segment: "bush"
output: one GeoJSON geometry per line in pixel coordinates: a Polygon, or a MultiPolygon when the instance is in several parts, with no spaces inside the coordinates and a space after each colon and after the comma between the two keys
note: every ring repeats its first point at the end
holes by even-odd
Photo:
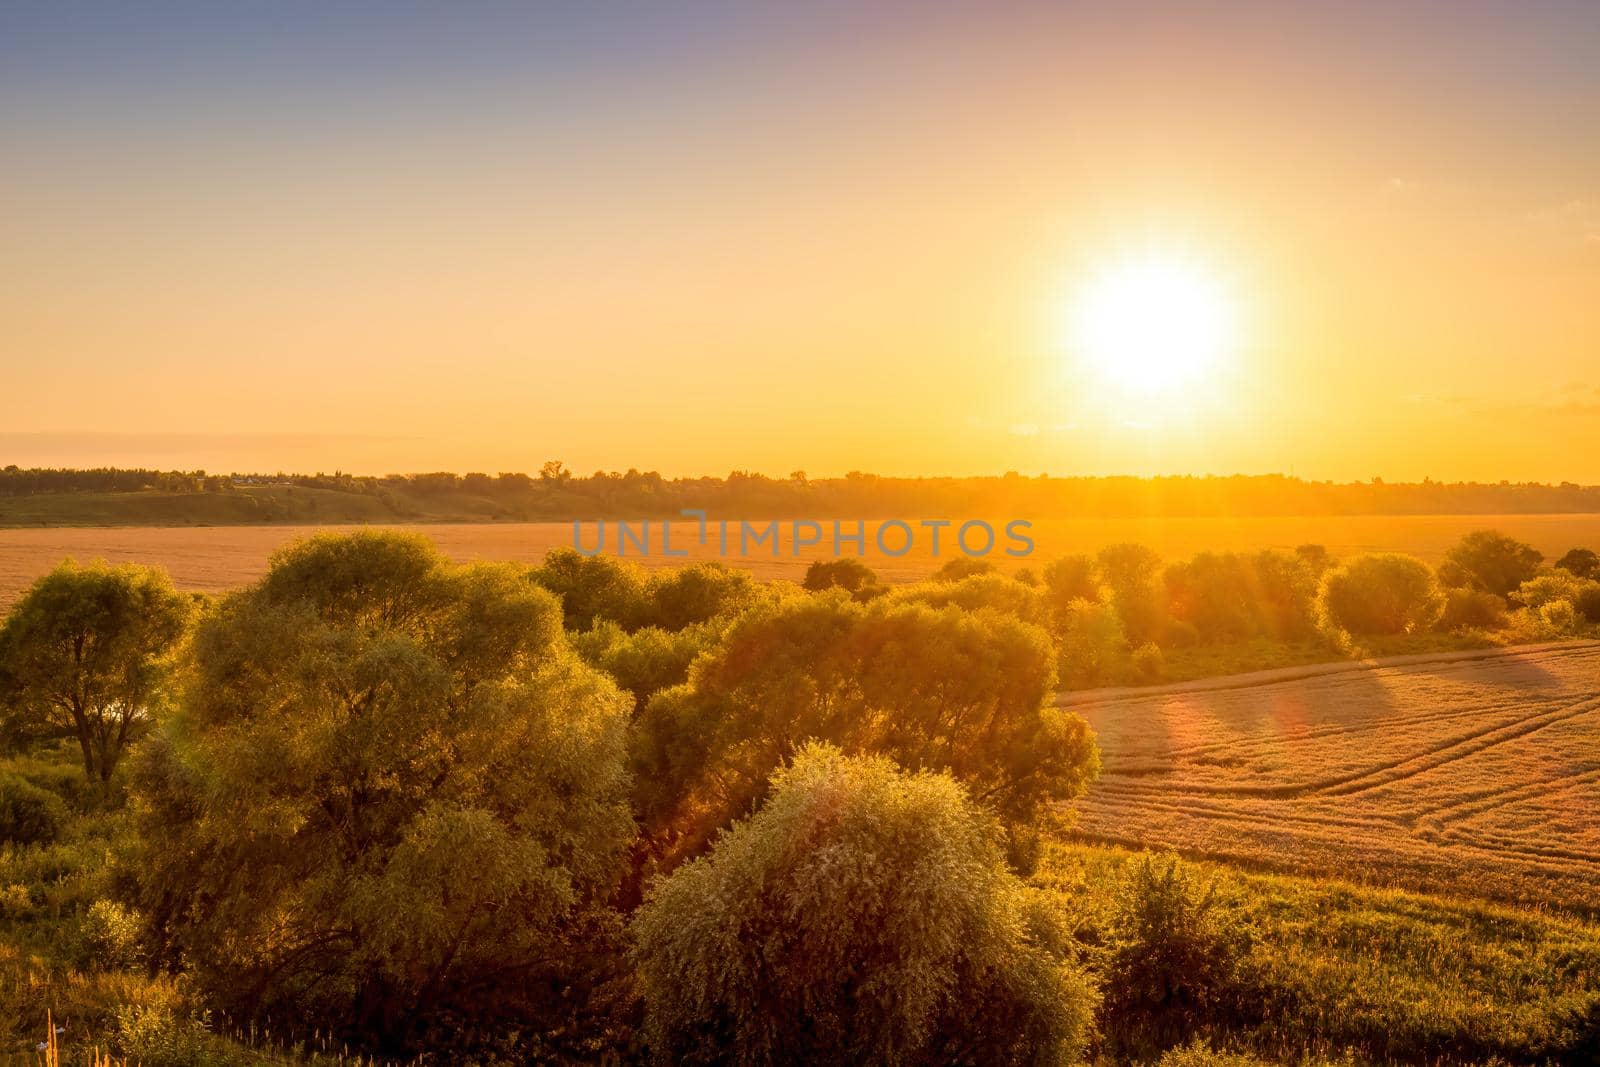
{"type": "Polygon", "coordinates": [[[0,774],[0,840],[25,845],[50,843],[57,840],[68,817],[67,807],[58,795],[35,785],[12,773],[0,774]]]}
{"type": "Polygon", "coordinates": [[[1106,681],[1112,676],[1114,668],[1126,651],[1128,643],[1116,608],[1109,604],[1079,600],[1070,605],[1066,613],[1060,637],[1059,672],[1063,685],[1082,687],[1106,681]]]}
{"type": "Polygon", "coordinates": [[[1577,631],[1579,624],[1579,617],[1573,603],[1567,600],[1553,600],[1542,605],[1537,611],[1536,618],[1540,635],[1548,637],[1561,637],[1571,635],[1577,631]]]}
{"type": "Polygon", "coordinates": [[[1135,677],[1143,681],[1150,682],[1159,680],[1165,672],[1164,656],[1160,647],[1153,643],[1147,643],[1134,650],[1131,657],[1131,667],[1135,677]]]}
{"type": "Polygon", "coordinates": [[[143,918],[113,900],[94,901],[80,921],[80,958],[85,965],[101,970],[119,970],[133,968],[143,961],[145,953],[142,943],[143,918]]]}
{"type": "Polygon", "coordinates": [[[28,885],[21,883],[12,883],[0,888],[0,918],[11,920],[24,919],[32,915],[35,906],[31,890],[28,885]]]}
{"type": "Polygon", "coordinates": [[[139,990],[136,1000],[118,1006],[112,1019],[111,1034],[113,1046],[126,1062],[144,1067],[231,1067],[263,1062],[262,1050],[229,1043],[211,1033],[208,1013],[192,1002],[182,987],[168,982],[152,982],[139,990]]]}
{"type": "Polygon", "coordinates": [[[1133,865],[1117,888],[1110,919],[1102,1024],[1116,1046],[1123,1052],[1150,1052],[1170,1045],[1235,1001],[1242,963],[1251,945],[1248,930],[1220,898],[1214,884],[1203,881],[1175,857],[1143,857],[1133,865]]]}
{"type": "Polygon", "coordinates": [[[1402,554],[1370,554],[1353,558],[1324,574],[1317,601],[1318,622],[1328,631],[1362,635],[1382,635],[1414,632],[1431,626],[1444,606],[1431,572],[1420,560],[1402,554]]]}
{"type": "Polygon", "coordinates": [[[1249,1053],[1224,1051],[1213,1048],[1208,1042],[1197,1040],[1179,1048],[1174,1048],[1164,1053],[1157,1063],[1157,1067],[1273,1067],[1275,1061],[1263,1059],[1249,1053]]]}
{"type": "Polygon", "coordinates": [[[774,777],[771,796],[758,812],[720,837],[711,852],[658,884],[632,923],[647,1042],[655,1058],[682,1063],[845,1062],[874,1063],[1067,1063],[1082,1051],[1091,1023],[1094,994],[1073,964],[1065,925],[1039,892],[1028,889],[1005,868],[997,828],[948,775],[902,773],[886,758],[848,758],[825,746],[809,746],[774,777]]]}
{"type": "Polygon", "coordinates": [[[1504,597],[1509,596],[1519,585],[1535,576],[1544,556],[1531,546],[1492,530],[1481,530],[1469,533],[1447,553],[1440,570],[1440,580],[1449,587],[1465,584],[1504,597]]]}
{"type": "Polygon", "coordinates": [[[17,758],[7,762],[4,769],[33,785],[55,794],[65,801],[69,809],[83,809],[103,796],[85,777],[80,767],[57,761],[53,754],[46,753],[35,757],[17,758]]]}
{"type": "Polygon", "coordinates": [[[1333,565],[1333,559],[1324,545],[1313,543],[1306,543],[1295,547],[1294,554],[1296,559],[1314,579],[1319,579],[1322,574],[1333,565]]]}
{"type": "Polygon", "coordinates": [[[1591,623],[1600,622],[1600,581],[1585,581],[1573,599],[1573,603],[1579,614],[1584,620],[1591,623]]]}
{"type": "Polygon", "coordinates": [[[231,1059],[243,1064],[256,1060],[241,1049],[236,1056],[219,1056],[219,1049],[208,1029],[206,1016],[201,1012],[182,1013],[166,1005],[123,1005],[117,1009],[113,1023],[114,1045],[125,1059],[142,1067],[213,1067],[231,1059]]]}
{"type": "Polygon", "coordinates": [[[1468,629],[1499,629],[1507,625],[1507,604],[1501,597],[1483,590],[1459,588],[1445,590],[1444,599],[1444,608],[1438,625],[1440,629],[1451,632],[1468,629]]]}
{"type": "Polygon", "coordinates": [[[1525,581],[1514,592],[1518,602],[1536,612],[1547,604],[1561,600],[1574,601],[1585,584],[1584,580],[1562,571],[1557,571],[1525,581]]]}

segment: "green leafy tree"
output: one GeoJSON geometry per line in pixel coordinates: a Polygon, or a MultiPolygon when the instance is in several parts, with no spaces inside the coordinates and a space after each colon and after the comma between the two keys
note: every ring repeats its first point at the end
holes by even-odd
{"type": "Polygon", "coordinates": [[[572,636],[570,640],[574,649],[586,662],[608,674],[641,705],[655,692],[686,682],[690,665],[697,656],[714,646],[725,627],[710,621],[672,631],[650,626],[629,633],[610,620],[598,620],[590,630],[572,636]]]}
{"type": "Polygon", "coordinates": [[[1519,603],[1531,609],[1537,610],[1552,602],[1561,601],[1575,601],[1582,590],[1591,583],[1563,570],[1556,570],[1525,581],[1514,592],[1514,596],[1519,603]]]}
{"type": "Polygon", "coordinates": [[[862,606],[835,592],[754,610],[739,619],[719,646],[695,662],[686,685],[655,694],[639,719],[634,748],[639,807],[653,850],[669,863],[698,853],[715,831],[746,812],[764,793],[768,776],[811,738],[836,744],[850,754],[887,754],[907,768],[947,770],[1011,822],[1027,823],[1051,803],[1080,795],[1099,768],[1093,737],[1082,718],[1053,706],[1054,652],[1047,633],[1001,614],[907,604],[862,606]]]}
{"type": "Polygon", "coordinates": [[[450,1031],[464,1043],[477,1031],[571,1032],[586,1000],[588,950],[604,945],[610,915],[602,905],[616,885],[633,831],[626,777],[627,698],[565,647],[557,602],[510,565],[448,566],[424,540],[392,533],[365,533],[347,537],[321,536],[281,551],[260,583],[225,598],[196,632],[194,677],[169,728],[147,745],[133,784],[139,834],[138,896],[166,963],[184,962],[214,1003],[240,1018],[296,1019],[399,1054],[424,1048],[431,1028],[450,1031]]]}
{"type": "Polygon", "coordinates": [[[1278,640],[1302,639],[1314,632],[1314,602],[1317,589],[1316,575],[1300,557],[1268,550],[1253,554],[1227,553],[1202,553],[1188,561],[1170,565],[1164,573],[1169,613],[1177,620],[1194,626],[1200,638],[1212,641],[1237,640],[1260,636],[1278,640]]]}
{"type": "Polygon", "coordinates": [[[1535,576],[1544,557],[1531,546],[1492,530],[1480,530],[1469,533],[1447,553],[1439,572],[1440,581],[1448,587],[1467,585],[1504,597],[1511,595],[1517,587],[1535,576]]]}
{"type": "Polygon", "coordinates": [[[530,572],[532,581],[560,598],[564,627],[573,633],[588,630],[597,619],[611,620],[630,630],[643,624],[647,609],[646,578],[638,564],[604,555],[586,556],[569,547],[547,552],[544,563],[530,572]]]}
{"type": "Polygon", "coordinates": [[[1097,556],[1098,570],[1105,585],[1110,591],[1110,601],[1116,610],[1128,640],[1136,646],[1155,639],[1161,635],[1165,618],[1162,592],[1158,580],[1160,557],[1146,546],[1132,543],[1123,543],[1106,547],[1097,556]]]}
{"type": "Polygon", "coordinates": [[[176,659],[190,616],[191,600],[175,591],[163,570],[136,566],[80,565],[68,560],[37,581],[16,606],[0,630],[0,663],[4,663],[12,730],[38,722],[76,738],[87,778],[106,788],[125,751],[166,710],[176,659]]]}
{"type": "Polygon", "coordinates": [[[1111,604],[1080,599],[1069,605],[1060,626],[1059,673],[1064,685],[1078,687],[1096,684],[1110,680],[1129,645],[1119,614],[1111,604]]]}
{"type": "Polygon", "coordinates": [[[953,606],[969,611],[992,610],[1035,625],[1048,626],[1050,618],[1047,601],[1036,588],[999,573],[983,573],[955,581],[927,582],[897,589],[889,596],[896,603],[922,603],[937,608],[953,606]]]}
{"type": "Polygon", "coordinates": [[[734,570],[719,562],[707,562],[658,571],[650,575],[644,590],[643,617],[647,623],[671,631],[710,621],[718,616],[736,614],[755,603],[761,596],[761,590],[746,572],[734,570]]]}
{"type": "Polygon", "coordinates": [[[1058,633],[1064,624],[1071,604],[1077,600],[1100,601],[1103,593],[1095,560],[1091,556],[1080,554],[1060,558],[1047,565],[1042,572],[1042,584],[1052,618],[1052,626],[1058,633]]]}
{"type": "Polygon", "coordinates": [[[1318,620],[1328,632],[1358,635],[1389,635],[1417,631],[1431,626],[1442,611],[1443,601],[1432,573],[1422,561],[1403,554],[1371,554],[1354,557],[1324,574],[1317,601],[1318,620]]]}
{"type": "Polygon", "coordinates": [[[1090,1030],[1095,996],[1072,960],[1068,930],[1043,891],[1029,889],[1006,869],[997,825],[944,773],[906,774],[885,758],[848,758],[827,746],[810,746],[774,774],[772,794],[759,811],[721,836],[709,854],[658,883],[632,924],[649,1048],[659,1060],[678,1063],[1061,1064],[1076,1062],[1090,1030]]]}

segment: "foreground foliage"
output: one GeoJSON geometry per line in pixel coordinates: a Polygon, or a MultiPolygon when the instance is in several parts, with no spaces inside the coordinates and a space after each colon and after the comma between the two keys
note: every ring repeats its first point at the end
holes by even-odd
{"type": "Polygon", "coordinates": [[[947,775],[906,775],[884,758],[844,758],[836,750],[813,747],[773,776],[771,797],[757,813],[722,836],[708,855],[679,869],[660,883],[633,922],[648,1045],[663,1061],[687,1063],[851,1062],[856,1063],[1070,1063],[1085,1044],[1095,999],[1072,960],[1058,903],[1026,887],[1006,870],[998,828],[947,775]]]}
{"type": "Polygon", "coordinates": [[[139,832],[137,899],[150,919],[160,962],[186,965],[217,1006],[247,1018],[277,1017],[373,1038],[400,1052],[435,1026],[484,1025],[496,1016],[555,1027],[544,1014],[563,1005],[551,992],[583,981],[582,964],[607,937],[603,907],[631,833],[624,762],[627,701],[611,683],[565,650],[556,601],[507,566],[447,567],[425,542],[389,533],[310,540],[279,555],[262,583],[225,600],[196,635],[194,680],[169,728],[147,748],[133,783],[139,832]]]}

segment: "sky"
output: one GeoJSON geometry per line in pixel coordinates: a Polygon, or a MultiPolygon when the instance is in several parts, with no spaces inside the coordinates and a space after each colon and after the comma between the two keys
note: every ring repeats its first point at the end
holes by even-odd
{"type": "MultiPolygon", "coordinates": [[[[0,4],[0,465],[149,465],[213,470],[516,471],[558,458],[577,471],[939,474],[1286,473],[1315,479],[1600,481],[1600,4],[1414,1],[1406,3],[794,4],[0,4]],[[1227,305],[1228,343],[1198,372],[1132,391],[1074,327],[1098,281],[1129,263],[1182,263],[1227,305]]],[[[1146,326],[1183,321],[1155,295],[1136,312],[1146,326]]]]}

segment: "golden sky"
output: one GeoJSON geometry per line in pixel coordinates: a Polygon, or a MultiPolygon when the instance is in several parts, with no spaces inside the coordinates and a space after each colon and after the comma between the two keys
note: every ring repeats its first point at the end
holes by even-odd
{"type": "Polygon", "coordinates": [[[1292,473],[1314,478],[1600,480],[1600,5],[1479,3],[703,6],[572,10],[350,4],[318,10],[10,6],[0,21],[0,464],[146,464],[210,469],[529,470],[556,456],[576,470],[946,473],[1292,473]],[[1225,356],[1181,387],[1142,396],[1109,386],[1066,326],[1107,267],[1134,257],[1185,262],[1226,291],[1235,324],[1225,356]]]}

